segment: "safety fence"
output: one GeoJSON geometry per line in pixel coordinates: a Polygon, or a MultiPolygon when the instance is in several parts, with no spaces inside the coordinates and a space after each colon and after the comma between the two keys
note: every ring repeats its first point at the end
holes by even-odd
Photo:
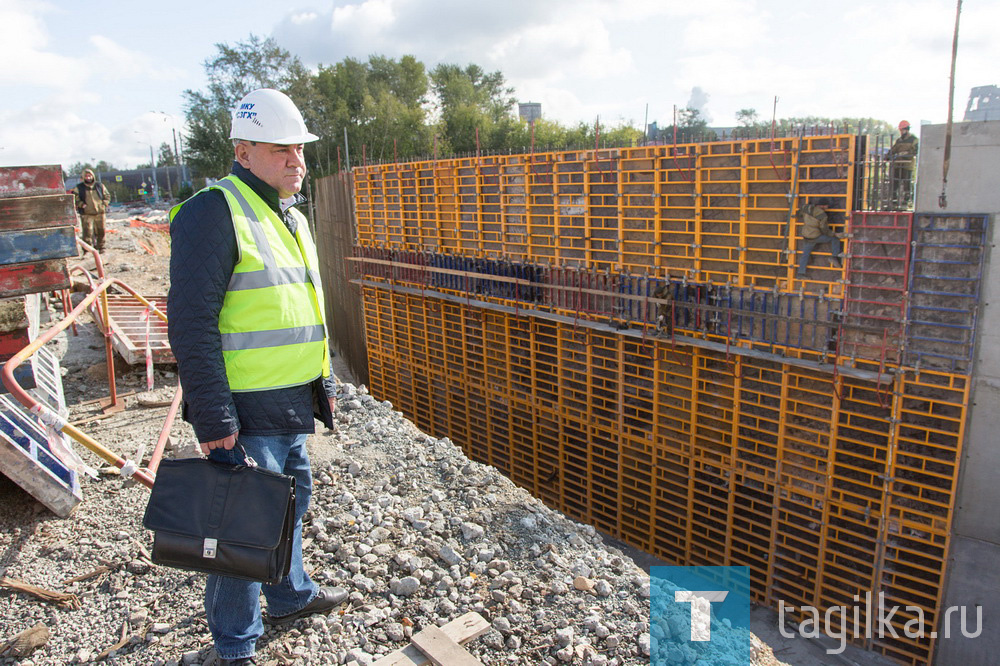
{"type": "MultiPolygon", "coordinates": [[[[141,443],[132,458],[122,457],[91,437],[67,420],[63,414],[46,399],[46,391],[40,394],[41,399],[26,390],[14,376],[20,364],[47,356],[44,346],[62,332],[71,327],[84,312],[91,311],[104,337],[110,396],[101,401],[107,413],[125,408],[116,390],[112,345],[111,307],[109,303],[115,295],[108,292],[113,288],[143,306],[148,312],[148,316],[167,322],[166,314],[127,284],[117,279],[104,277],[102,258],[96,249],[79,240],[82,250],[93,254],[98,274],[96,278],[79,264],[72,267],[70,273],[83,273],[92,290],[70,311],[68,294],[64,294],[65,317],[53,325],[8,360],[0,372],[0,379],[14,400],[3,399],[8,414],[18,416],[6,420],[7,427],[0,423],[0,435],[7,435],[13,444],[39,461],[45,456],[51,459],[53,440],[48,431],[71,438],[108,463],[119,469],[123,478],[133,478],[150,489],[169,437],[169,432],[180,406],[183,394],[179,385],[146,467],[140,466],[145,458],[146,442],[141,443]]],[[[45,494],[45,488],[26,488],[37,497],[45,494]]],[[[49,507],[59,514],[59,507],[49,507]]]]}

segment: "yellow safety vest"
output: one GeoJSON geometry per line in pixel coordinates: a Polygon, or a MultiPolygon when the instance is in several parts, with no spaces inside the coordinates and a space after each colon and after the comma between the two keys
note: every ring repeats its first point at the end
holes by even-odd
{"type": "MultiPolygon", "coordinates": [[[[278,215],[249,187],[235,176],[231,175],[202,190],[216,189],[222,191],[229,206],[238,244],[239,256],[225,296],[219,322],[226,373],[231,390],[235,392],[275,389],[307,383],[320,376],[329,377],[330,359],[317,254],[305,217],[297,209],[289,211],[298,221],[294,237],[278,215]]],[[[170,221],[185,203],[181,203],[170,210],[170,221]]]]}

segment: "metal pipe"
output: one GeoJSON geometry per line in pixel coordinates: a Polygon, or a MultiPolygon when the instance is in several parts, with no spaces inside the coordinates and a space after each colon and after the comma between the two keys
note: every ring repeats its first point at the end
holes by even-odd
{"type": "Polygon", "coordinates": [[[117,455],[66,421],[57,413],[35,400],[15,379],[14,372],[19,365],[28,359],[40,348],[69,326],[86,309],[111,286],[116,285],[124,289],[143,302],[165,321],[166,316],[140,296],[131,287],[116,279],[109,279],[100,283],[97,289],[89,294],[64,318],[17,353],[3,365],[2,381],[13,397],[43,422],[68,435],[109,463],[121,469],[125,475],[133,477],[151,489],[154,480],[153,475],[146,471],[139,469],[135,463],[117,455]]]}
{"type": "Polygon", "coordinates": [[[182,400],[183,392],[179,382],[163,427],[156,445],[151,455],[150,461],[147,467],[150,473],[155,474],[157,470],[167,443],[172,425],[175,419],[182,400]]]}

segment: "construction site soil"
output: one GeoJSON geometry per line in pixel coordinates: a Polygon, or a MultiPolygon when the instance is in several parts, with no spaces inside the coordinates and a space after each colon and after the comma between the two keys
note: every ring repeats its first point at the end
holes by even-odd
{"type": "MultiPolygon", "coordinates": [[[[367,664],[403,646],[423,627],[442,625],[470,611],[479,612],[492,628],[464,646],[484,664],[648,664],[652,655],[662,663],[779,665],[770,646],[748,632],[742,635],[747,649],[736,657],[713,657],[712,648],[671,639],[687,633],[686,618],[677,615],[650,623],[650,578],[630,557],[607,543],[595,530],[551,510],[490,467],[470,461],[454,443],[422,433],[389,403],[376,400],[364,387],[341,382],[334,429],[309,438],[316,487],[303,532],[306,567],[319,584],[333,588],[342,604],[327,616],[307,618],[283,629],[268,629],[258,644],[258,664],[367,664]]],[[[4,476],[0,476],[0,573],[7,585],[0,589],[0,664],[40,665],[106,662],[125,664],[213,664],[216,660],[203,609],[204,576],[150,564],[151,535],[140,525],[148,491],[80,448],[81,455],[98,473],[81,481],[84,499],[68,519],[56,518],[4,476]],[[38,646],[28,657],[11,657],[9,640],[40,624],[38,646]],[[53,593],[45,600],[25,590],[23,584],[53,593]]],[[[103,445],[128,457],[150,452],[163,424],[177,378],[172,366],[156,367],[154,389],[147,392],[145,369],[116,363],[119,395],[124,395],[125,409],[107,417],[96,400],[108,394],[103,339],[87,314],[75,334],[64,333],[50,346],[61,358],[70,419],[103,445]]],[[[163,229],[165,211],[120,211],[111,215],[104,269],[146,295],[166,295],[168,285],[169,238],[163,229]]],[[[172,428],[167,458],[199,455],[192,429],[178,418],[172,428]]],[[[775,625],[767,639],[789,663],[825,663],[813,657],[791,660],[805,641],[774,643],[775,625]]],[[[50,318],[62,317],[54,301],[46,310],[50,318]]]]}

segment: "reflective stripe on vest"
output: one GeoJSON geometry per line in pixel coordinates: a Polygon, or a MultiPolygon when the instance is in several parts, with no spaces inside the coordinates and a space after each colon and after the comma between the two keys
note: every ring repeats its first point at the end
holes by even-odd
{"type": "Polygon", "coordinates": [[[236,333],[222,333],[222,347],[224,351],[256,349],[303,343],[322,341],[326,338],[323,325],[314,325],[274,330],[236,333]]]}
{"type": "MultiPolygon", "coordinates": [[[[293,236],[282,220],[250,188],[232,175],[206,188],[222,190],[229,207],[239,250],[239,257],[228,285],[219,321],[224,362],[231,390],[235,392],[271,389],[302,384],[329,373],[329,356],[320,282],[314,267],[316,253],[304,218],[296,211],[291,211],[299,224],[293,236]]],[[[171,211],[171,220],[180,206],[171,211]]]]}

